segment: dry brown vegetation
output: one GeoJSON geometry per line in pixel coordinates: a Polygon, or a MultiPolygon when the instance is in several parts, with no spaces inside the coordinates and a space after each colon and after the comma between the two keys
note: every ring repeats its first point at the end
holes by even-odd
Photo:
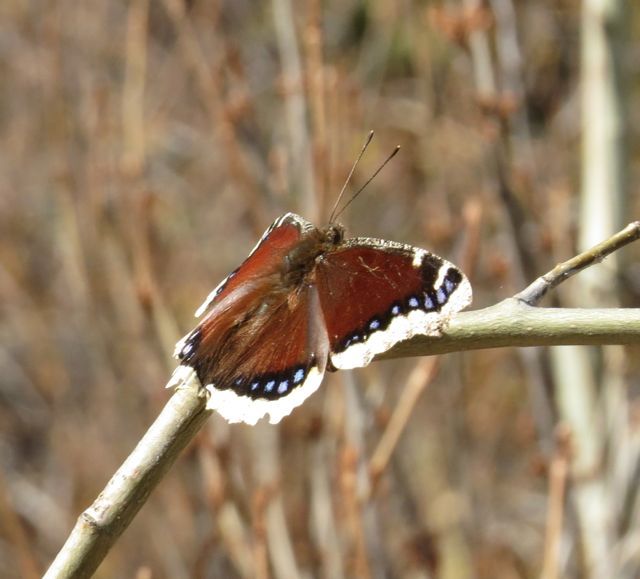
{"type": "MultiPolygon", "coordinates": [[[[580,117],[582,7],[577,2],[493,0],[489,2],[269,2],[191,0],[55,2],[3,0],[0,13],[0,577],[39,577],[59,549],[79,513],[93,500],[171,395],[163,388],[174,365],[173,344],[193,323],[192,313],[214,285],[236,266],[275,217],[291,209],[321,224],[368,130],[377,135],[353,181],[356,188],[398,143],[403,150],[343,216],[350,233],[392,239],[426,247],[462,265],[474,285],[474,307],[486,306],[514,293],[558,261],[570,257],[593,224],[580,212],[585,162],[580,143],[590,116],[580,117]]],[[[98,577],[297,577],[516,578],[592,577],[607,549],[612,577],[637,577],[638,412],[633,395],[640,373],[632,348],[598,351],[582,348],[582,362],[531,350],[504,349],[374,364],[363,370],[329,376],[320,391],[279,426],[229,426],[215,415],[180,459],[101,566],[98,577]],[[572,419],[583,417],[595,440],[586,441],[572,419]],[[590,372],[596,374],[588,402],[579,395],[590,372]],[[609,519],[585,516],[594,502],[604,508],[609,519]]],[[[637,14],[628,6],[624,28],[614,28],[623,79],[621,125],[630,137],[637,131],[637,14]]],[[[602,306],[639,303],[638,248],[620,253],[618,275],[594,268],[602,306]]],[[[640,215],[634,189],[638,150],[630,138],[616,153],[626,222],[640,215]]],[[[584,277],[578,275],[547,300],[557,305],[583,305],[584,277]]]]}

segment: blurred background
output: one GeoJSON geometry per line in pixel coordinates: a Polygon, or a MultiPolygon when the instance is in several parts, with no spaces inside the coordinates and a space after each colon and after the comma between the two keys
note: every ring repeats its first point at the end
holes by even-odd
{"type": "MultiPolygon", "coordinates": [[[[80,513],[91,503],[166,403],[174,342],[194,325],[193,313],[212,288],[242,260],[274,217],[292,210],[322,225],[369,129],[377,133],[350,186],[357,189],[398,143],[402,150],[342,217],[350,234],[386,238],[426,247],[461,265],[473,282],[475,309],[505,299],[562,260],[610,235],[638,216],[640,14],[633,1],[557,0],[337,1],[158,0],[58,2],[3,0],[0,11],[0,577],[39,577],[54,557],[80,513]]],[[[637,348],[504,349],[375,363],[366,369],[329,375],[319,392],[278,426],[229,426],[215,415],[175,465],[102,564],[97,577],[379,578],[386,577],[449,579],[639,577],[640,573],[638,386],[637,348]]],[[[634,306],[640,297],[639,249],[632,246],[563,285],[544,302],[549,306],[634,306]]]]}

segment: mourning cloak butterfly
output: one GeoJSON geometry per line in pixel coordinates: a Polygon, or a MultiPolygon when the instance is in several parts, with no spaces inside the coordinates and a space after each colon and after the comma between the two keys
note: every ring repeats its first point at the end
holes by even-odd
{"type": "Polygon", "coordinates": [[[333,223],[321,230],[295,213],[287,213],[273,223],[244,262],[214,289],[197,311],[196,316],[206,315],[197,326],[177,343],[174,356],[181,361],[167,386],[175,386],[195,374],[208,393],[207,407],[216,410],[228,421],[254,424],[267,413],[271,423],[279,422],[318,388],[325,371],[366,366],[376,355],[417,334],[437,335],[453,314],[471,303],[471,286],[460,270],[440,257],[422,249],[389,241],[366,238],[344,239],[344,228],[333,223]]]}

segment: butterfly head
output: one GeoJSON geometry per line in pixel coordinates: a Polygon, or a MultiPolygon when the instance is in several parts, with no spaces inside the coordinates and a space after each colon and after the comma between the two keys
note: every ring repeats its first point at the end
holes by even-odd
{"type": "Polygon", "coordinates": [[[337,245],[341,243],[344,239],[345,231],[344,227],[340,224],[336,223],[330,223],[322,232],[324,239],[323,238],[324,243],[331,245],[337,245]]]}

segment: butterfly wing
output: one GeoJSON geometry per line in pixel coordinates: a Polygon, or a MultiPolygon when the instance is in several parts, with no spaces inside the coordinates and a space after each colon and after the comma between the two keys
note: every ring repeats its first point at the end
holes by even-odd
{"type": "Polygon", "coordinates": [[[230,422],[245,422],[253,425],[268,412],[272,423],[278,422],[318,388],[325,370],[329,349],[317,288],[305,284],[289,287],[283,283],[282,274],[287,256],[313,226],[297,215],[288,214],[275,221],[245,262],[213,291],[198,312],[207,311],[200,324],[176,345],[176,356],[182,361],[167,386],[177,385],[194,371],[209,394],[207,407],[216,410],[230,422]]]}
{"type": "Polygon", "coordinates": [[[418,334],[437,335],[450,316],[470,304],[472,295],[470,283],[459,269],[444,259],[427,251],[402,244],[369,238],[353,238],[346,241],[324,255],[317,267],[317,283],[331,350],[330,358],[334,368],[343,369],[365,366],[378,354],[390,349],[393,345],[418,334]]]}
{"type": "Polygon", "coordinates": [[[201,382],[209,392],[208,407],[216,410],[230,422],[243,422],[254,424],[268,412],[272,423],[279,422],[318,388],[325,370],[329,351],[328,340],[316,288],[302,287],[291,293],[272,295],[254,304],[240,322],[222,334],[212,328],[216,320],[202,323],[203,339],[188,363],[195,368],[201,382]]]}
{"type": "Polygon", "coordinates": [[[298,243],[305,233],[315,228],[310,222],[293,213],[288,213],[275,220],[265,232],[243,263],[226,277],[209,295],[195,313],[195,317],[200,317],[208,308],[226,298],[248,283],[255,283],[277,273],[286,254],[298,243]]]}
{"type": "MultiPolygon", "coordinates": [[[[275,220],[263,235],[244,262],[215,287],[195,313],[196,318],[208,311],[208,317],[220,320],[221,316],[227,321],[227,325],[236,320],[225,314],[231,310],[241,314],[242,310],[236,306],[241,304],[247,307],[247,302],[251,302],[256,293],[268,293],[278,280],[284,258],[300,241],[307,231],[313,229],[313,225],[296,214],[288,213],[275,220]]],[[[177,342],[174,353],[174,358],[181,359],[190,353],[198,328],[196,328],[177,342]]],[[[222,333],[225,328],[217,328],[222,333]]]]}

